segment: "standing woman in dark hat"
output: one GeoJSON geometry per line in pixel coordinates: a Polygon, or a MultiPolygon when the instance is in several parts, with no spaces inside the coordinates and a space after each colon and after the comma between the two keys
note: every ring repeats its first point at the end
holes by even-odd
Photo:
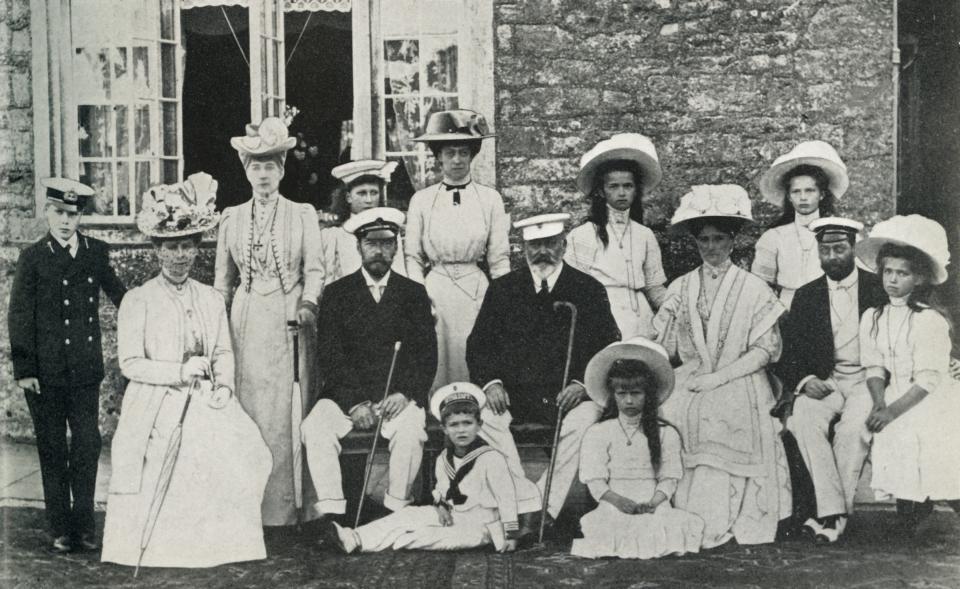
{"type": "Polygon", "coordinates": [[[666,277],[662,265],[660,247],[652,230],[642,224],[642,197],[657,185],[662,175],[654,144],[646,137],[637,133],[622,133],[600,142],[581,157],[581,169],[577,179],[578,187],[590,199],[591,207],[587,221],[570,232],[564,261],[597,279],[606,289],[612,311],[624,340],[637,336],[653,337],[652,321],[654,313],[664,298],[666,277]]]}
{"type": "Polygon", "coordinates": [[[291,525],[297,523],[294,454],[294,444],[300,444],[299,427],[292,417],[293,341],[287,322],[295,320],[302,326],[313,326],[323,281],[318,220],[312,205],[295,203],[281,196],[277,189],[283,176],[286,153],[297,141],[287,136],[287,128],[279,118],[268,117],[258,125],[248,124],[246,136],[231,138],[231,144],[238,152],[253,190],[253,198],[243,204],[225,209],[218,236],[215,288],[222,293],[230,309],[230,319],[237,364],[236,393],[241,404],[258,425],[273,455],[273,468],[263,502],[263,525],[268,526],[291,525]]]}
{"type": "Polygon", "coordinates": [[[473,182],[471,178],[471,163],[480,150],[482,140],[492,136],[482,115],[468,110],[453,110],[433,113],[427,121],[426,132],[415,140],[427,143],[441,165],[443,181],[413,194],[407,215],[406,238],[407,273],[410,278],[424,283],[435,309],[439,357],[434,389],[452,382],[470,381],[465,358],[466,340],[472,329],[488,286],[488,278],[478,265],[479,261],[486,259],[491,279],[509,273],[509,217],[505,211],[502,197],[496,190],[473,182]]]}

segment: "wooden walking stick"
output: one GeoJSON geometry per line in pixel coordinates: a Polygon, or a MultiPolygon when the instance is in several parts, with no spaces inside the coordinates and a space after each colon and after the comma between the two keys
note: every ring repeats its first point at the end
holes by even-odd
{"type": "Polygon", "coordinates": [[[372,470],[373,460],[383,422],[383,406],[386,400],[389,395],[393,376],[399,351],[401,347],[401,341],[396,341],[390,367],[387,378],[383,399],[380,405],[381,408],[379,412],[378,419],[370,451],[367,456],[363,483],[357,509],[354,528],[359,527],[363,504],[365,499],[367,487],[372,470]]]}
{"type": "Polygon", "coordinates": [[[286,322],[292,333],[293,345],[293,373],[294,377],[291,394],[291,436],[293,463],[294,500],[298,530],[302,524],[302,506],[303,490],[302,486],[303,472],[303,451],[301,437],[301,425],[304,415],[305,405],[300,381],[299,324],[296,320],[286,322]]]}
{"type": "MultiPolygon", "coordinates": [[[[555,466],[563,416],[562,408],[558,406],[554,435],[551,450],[551,455],[545,483],[544,496],[542,501],[541,518],[539,532],[539,542],[542,544],[549,502],[550,493],[555,466]]],[[[566,301],[557,301],[553,303],[555,311],[565,307],[569,309],[571,317],[565,365],[561,390],[565,389],[569,383],[569,376],[571,365],[577,316],[577,308],[573,303],[566,301]]]]}

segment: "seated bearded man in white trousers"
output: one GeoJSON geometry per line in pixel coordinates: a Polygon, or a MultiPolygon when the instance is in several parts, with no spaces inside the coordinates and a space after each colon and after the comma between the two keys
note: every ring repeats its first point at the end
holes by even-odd
{"type": "Polygon", "coordinates": [[[389,481],[383,504],[395,512],[410,503],[412,486],[419,471],[426,434],[424,405],[437,367],[437,342],[429,298],[423,286],[391,271],[404,214],[393,208],[372,208],[350,217],[343,227],[357,237],[362,264],[359,270],[327,285],[320,303],[318,317],[318,367],[322,383],[320,399],[301,425],[301,436],[305,445],[307,462],[318,499],[316,510],[325,516],[343,514],[346,508],[339,462],[340,440],[353,430],[370,431],[376,427],[379,416],[383,416],[381,435],[389,441],[389,481]],[[384,396],[394,351],[398,341],[400,345],[390,391],[384,396]]]}
{"type": "Polygon", "coordinates": [[[555,469],[549,496],[546,527],[559,514],[579,467],[580,443],[587,428],[599,419],[603,409],[588,398],[582,380],[589,358],[620,337],[604,287],[598,280],[562,262],[566,246],[564,224],[570,215],[559,213],[532,217],[515,223],[522,232],[527,265],[494,280],[486,293],[473,329],[467,341],[466,359],[472,382],[484,388],[488,402],[483,411],[481,437],[506,457],[516,489],[522,545],[539,530],[539,516],[545,489],[546,474],[535,484],[526,478],[510,428],[511,422],[551,425],[556,423],[558,408],[563,415],[555,469]],[[575,336],[570,361],[569,384],[564,386],[564,373],[572,316],[570,304],[577,309],[575,336]]]}
{"type": "Polygon", "coordinates": [[[833,216],[812,221],[809,228],[815,233],[821,265],[825,275],[806,284],[796,291],[790,312],[783,326],[784,352],[778,369],[784,385],[784,395],[774,412],[786,411],[786,426],[796,439],[799,451],[812,480],[817,515],[806,520],[801,531],[821,542],[835,542],[845,529],[848,516],[853,512],[854,495],[871,440],[865,422],[874,404],[866,386],[866,374],[860,363],[859,327],[860,317],[865,310],[886,303],[887,297],[878,276],[855,267],[854,245],[863,224],[833,216]],[[838,418],[832,443],[828,438],[831,423],[838,418]]]}

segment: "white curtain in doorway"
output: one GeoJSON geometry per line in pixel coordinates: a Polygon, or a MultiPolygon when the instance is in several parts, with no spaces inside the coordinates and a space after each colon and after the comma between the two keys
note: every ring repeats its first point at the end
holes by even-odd
{"type": "MultiPolygon", "coordinates": [[[[284,12],[302,11],[311,12],[350,12],[351,8],[352,0],[284,0],[284,12]]],[[[182,5],[182,9],[217,6],[236,6],[247,7],[249,4],[248,0],[183,0],[182,5]]]]}

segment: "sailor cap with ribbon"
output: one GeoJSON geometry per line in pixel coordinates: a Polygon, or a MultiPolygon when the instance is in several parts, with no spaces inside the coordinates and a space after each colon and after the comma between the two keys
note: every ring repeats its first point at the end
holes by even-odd
{"type": "Polygon", "coordinates": [[[389,207],[375,207],[350,216],[343,225],[343,229],[359,238],[374,232],[389,232],[394,236],[398,235],[405,221],[405,214],[397,209],[389,207]]]}
{"type": "Polygon", "coordinates": [[[485,405],[486,399],[484,392],[479,386],[468,382],[455,382],[444,386],[433,393],[430,402],[430,410],[432,415],[438,420],[442,421],[442,413],[444,409],[458,403],[463,403],[469,405],[475,406],[478,411],[485,405]]]}
{"type": "Polygon", "coordinates": [[[523,240],[528,241],[552,237],[563,233],[565,228],[565,223],[572,217],[567,213],[552,213],[537,215],[513,223],[514,228],[521,230],[523,240]]]}
{"type": "Polygon", "coordinates": [[[82,213],[89,198],[95,194],[94,189],[78,181],[64,178],[49,178],[41,180],[41,184],[46,188],[46,197],[48,202],[63,210],[82,213]]]}
{"type": "Polygon", "coordinates": [[[396,161],[386,161],[369,159],[346,162],[331,169],[331,175],[335,178],[341,180],[344,184],[348,185],[355,180],[364,176],[374,176],[389,184],[392,174],[398,165],[396,161]]]}

